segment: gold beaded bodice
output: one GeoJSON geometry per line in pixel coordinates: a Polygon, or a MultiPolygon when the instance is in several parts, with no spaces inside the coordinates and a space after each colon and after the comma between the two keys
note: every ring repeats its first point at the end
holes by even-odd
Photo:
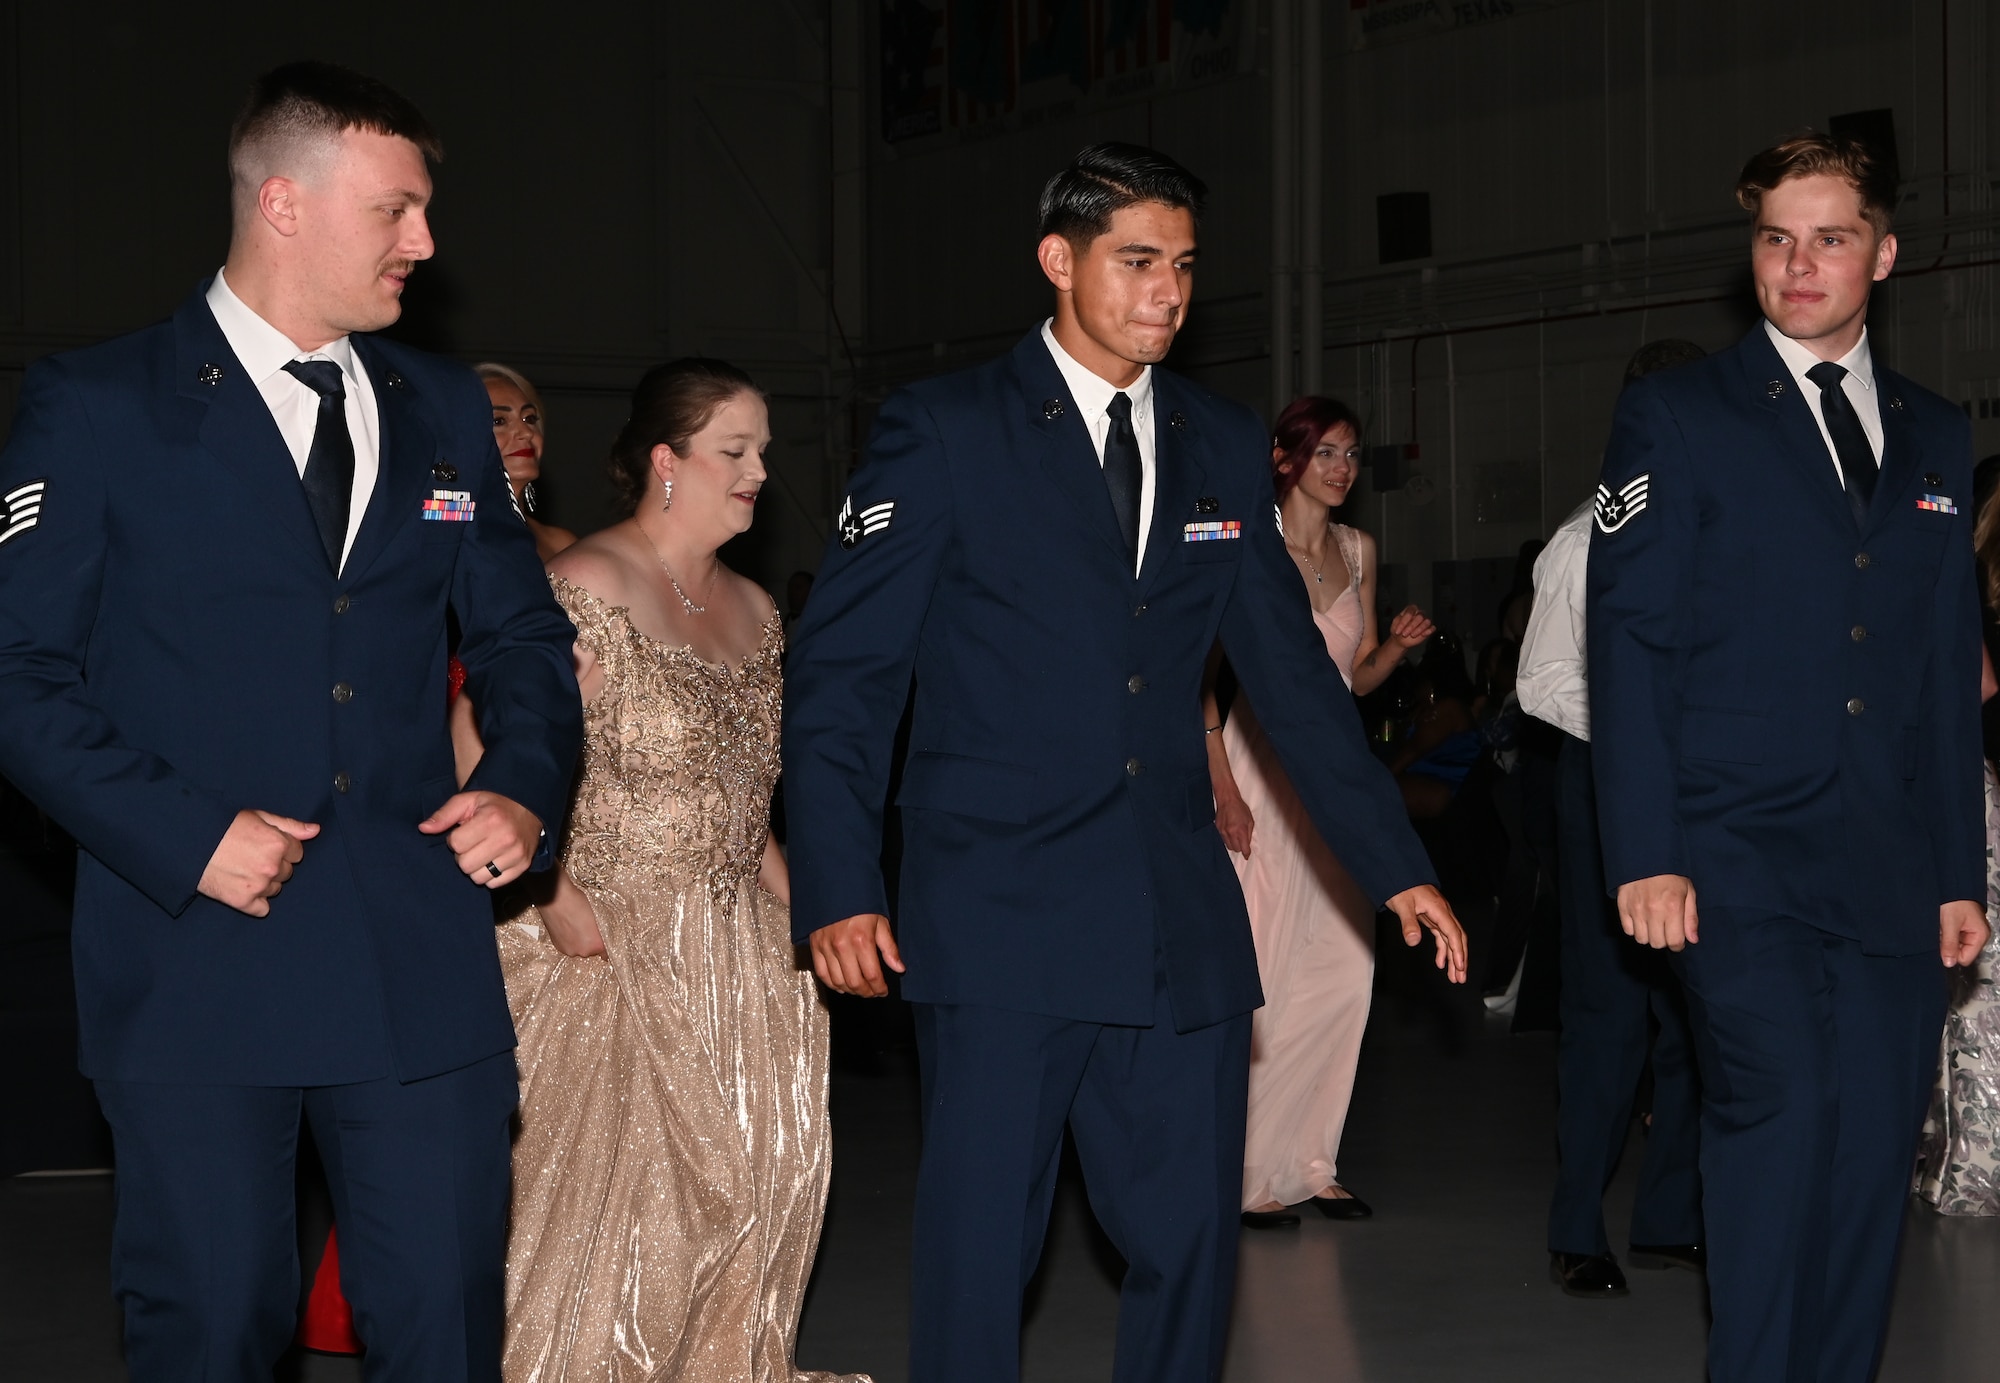
{"type": "Polygon", "coordinates": [[[686,647],[656,642],[632,626],[628,612],[559,577],[550,578],[554,592],[604,671],[604,688],[585,708],[584,746],[564,861],[569,875],[587,891],[634,872],[654,883],[685,886],[702,879],[717,894],[736,889],[757,876],[768,836],[770,799],[779,772],[782,624],[773,610],[756,651],[738,668],[705,662],[686,647]]]}

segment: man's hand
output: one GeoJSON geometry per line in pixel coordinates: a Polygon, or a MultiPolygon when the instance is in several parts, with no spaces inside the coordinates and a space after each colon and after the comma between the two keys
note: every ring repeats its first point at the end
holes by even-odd
{"type": "Polygon", "coordinates": [[[1447,901],[1433,885],[1420,885],[1390,897],[1386,905],[1399,919],[1405,944],[1413,948],[1419,944],[1423,929],[1427,928],[1434,934],[1436,947],[1436,967],[1446,970],[1451,983],[1464,983],[1467,977],[1467,944],[1463,931],[1447,901]]]}
{"type": "Polygon", "coordinates": [[[269,899],[277,895],[303,857],[303,842],[317,836],[320,826],[266,812],[248,809],[239,811],[208,862],[197,888],[200,893],[250,916],[262,918],[270,913],[269,899]]]}
{"type": "Polygon", "coordinates": [[[1250,856],[1255,823],[1254,814],[1239,793],[1227,800],[1218,797],[1215,824],[1225,843],[1227,849],[1241,855],[1246,861],[1250,856]]]}
{"type": "Polygon", "coordinates": [[[1940,951],[1944,966],[1948,968],[1964,967],[1974,964],[1989,938],[1989,928],[1983,904],[1970,900],[1958,900],[1940,905],[1940,951]]]}
{"type": "Polygon", "coordinates": [[[474,791],[455,794],[417,828],[425,834],[434,835],[450,831],[448,842],[463,873],[484,887],[495,890],[522,876],[532,862],[540,841],[541,823],[533,813],[511,800],[491,792],[474,791]]]}
{"type": "Polygon", "coordinates": [[[1698,917],[1695,891],[1690,878],[1678,875],[1659,875],[1624,883],[1618,888],[1617,903],[1622,929],[1636,941],[1655,949],[1668,949],[1677,952],[1698,941],[1698,917]]]}
{"type": "Polygon", "coordinates": [[[810,934],[809,941],[815,974],[832,991],[866,997],[884,997],[889,991],[880,966],[884,965],[900,974],[905,970],[888,918],[879,914],[862,914],[818,929],[810,934]]]}

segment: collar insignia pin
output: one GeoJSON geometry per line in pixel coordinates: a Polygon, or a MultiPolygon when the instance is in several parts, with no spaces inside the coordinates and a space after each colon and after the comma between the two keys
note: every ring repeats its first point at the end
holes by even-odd
{"type": "Polygon", "coordinates": [[[1047,420],[1055,420],[1064,415],[1065,409],[1062,400],[1058,398],[1052,398],[1045,401],[1042,406],[1043,417],[1047,420]]]}
{"type": "Polygon", "coordinates": [[[1785,392],[1785,383],[1780,380],[1772,380],[1766,384],[1767,396],[1773,400],[1779,397],[1785,392]]]}
{"type": "Polygon", "coordinates": [[[216,386],[223,377],[224,372],[220,366],[212,363],[204,363],[197,374],[198,381],[211,387],[216,386]]]}
{"type": "Polygon", "coordinates": [[[1941,473],[1933,471],[1925,474],[1924,479],[1924,483],[1929,486],[1940,486],[1943,482],[1941,473]]]}
{"type": "Polygon", "coordinates": [[[390,388],[399,390],[405,387],[405,381],[401,375],[392,370],[387,372],[385,376],[385,381],[390,388]]]}
{"type": "Polygon", "coordinates": [[[433,465],[432,474],[434,481],[441,485],[447,485],[457,480],[458,474],[456,467],[448,463],[441,461],[433,465]]]}
{"type": "Polygon", "coordinates": [[[1901,412],[1904,407],[1903,400],[1898,396],[1891,396],[1889,399],[1889,405],[1892,409],[1901,412]]]}
{"type": "Polygon", "coordinates": [[[1169,414],[1169,424],[1176,429],[1185,429],[1188,424],[1185,415],[1179,411],[1175,411],[1169,414]]]}
{"type": "Polygon", "coordinates": [[[1214,514],[1219,512],[1220,508],[1219,498],[1203,496],[1197,499],[1195,507],[1197,514],[1214,514]]]}

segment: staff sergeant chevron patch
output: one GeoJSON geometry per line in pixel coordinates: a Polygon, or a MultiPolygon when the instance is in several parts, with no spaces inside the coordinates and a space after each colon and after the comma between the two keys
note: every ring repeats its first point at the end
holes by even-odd
{"type": "Polygon", "coordinates": [[[836,528],[844,548],[853,549],[866,537],[886,530],[890,527],[895,505],[893,500],[883,501],[856,511],[851,494],[846,499],[837,519],[836,528]]]}
{"type": "Polygon", "coordinates": [[[1608,534],[1615,533],[1647,507],[1650,478],[1650,473],[1638,475],[1614,493],[1602,483],[1597,487],[1594,510],[1596,523],[1601,532],[1608,534]]]}
{"type": "Polygon", "coordinates": [[[4,512],[0,512],[0,545],[5,543],[37,526],[47,485],[46,480],[35,480],[0,496],[0,505],[4,505],[4,512]]]}

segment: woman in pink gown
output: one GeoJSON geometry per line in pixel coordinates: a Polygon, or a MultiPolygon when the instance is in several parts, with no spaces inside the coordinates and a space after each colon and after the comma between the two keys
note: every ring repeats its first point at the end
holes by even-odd
{"type": "MultiPolygon", "coordinates": [[[[1237,865],[1254,934],[1266,1005],[1254,1015],[1242,1208],[1246,1225],[1261,1228],[1298,1224],[1289,1207],[1309,1200],[1328,1218],[1363,1218],[1372,1212],[1338,1180],[1337,1155],[1370,1003],[1375,909],[1313,827],[1282,769],[1247,697],[1239,694],[1224,725],[1211,692],[1206,699],[1210,765],[1220,829],[1237,865]]],[[[1359,423],[1350,409],[1334,400],[1309,396],[1294,401],[1277,420],[1273,450],[1273,478],[1285,540],[1302,577],[1330,657],[1357,695],[1372,691],[1434,628],[1414,605],[1395,616],[1388,641],[1378,641],[1374,615],[1375,546],[1368,534],[1331,521],[1359,474],[1359,423]]]]}

